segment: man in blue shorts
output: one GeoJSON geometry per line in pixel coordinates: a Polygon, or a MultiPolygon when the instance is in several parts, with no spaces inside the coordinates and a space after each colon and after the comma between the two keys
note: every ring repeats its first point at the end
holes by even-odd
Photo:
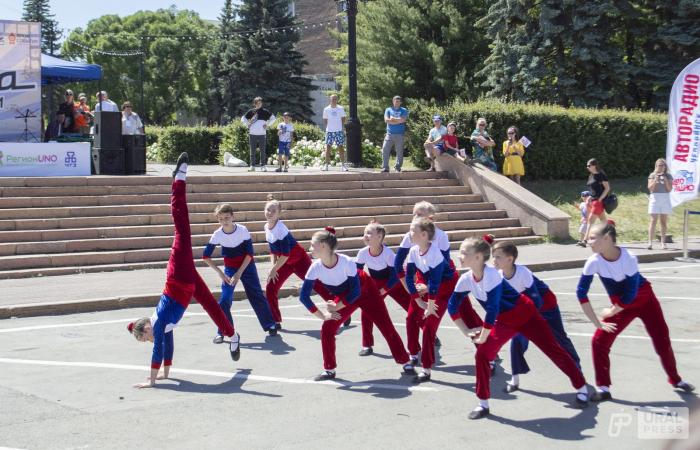
{"type": "Polygon", "coordinates": [[[291,115],[288,111],[283,114],[283,121],[277,127],[279,139],[278,150],[278,168],[274,171],[279,172],[288,172],[289,164],[289,160],[291,156],[291,150],[294,128],[293,124],[291,122],[291,115]]]}
{"type": "Polygon", "coordinates": [[[344,152],[345,140],[344,127],[346,120],[346,114],[343,107],[337,104],[338,98],[336,94],[330,95],[330,102],[329,106],[325,107],[323,111],[323,120],[326,132],[325,139],[326,146],[325,159],[325,164],[321,169],[327,172],[330,162],[330,153],[334,144],[338,147],[341,163],[341,171],[347,171],[348,169],[345,163],[345,150],[344,152]]]}

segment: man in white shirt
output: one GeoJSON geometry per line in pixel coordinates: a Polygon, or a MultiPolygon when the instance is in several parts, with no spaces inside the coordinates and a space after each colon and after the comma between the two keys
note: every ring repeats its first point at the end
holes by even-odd
{"type": "Polygon", "coordinates": [[[260,163],[262,171],[266,171],[266,137],[267,127],[273,124],[275,120],[275,116],[263,107],[263,101],[261,97],[256,97],[253,101],[254,107],[247,111],[241,118],[241,122],[248,128],[250,152],[250,164],[249,171],[255,171],[255,164],[256,148],[260,148],[260,163]]]}
{"type": "Polygon", "coordinates": [[[131,103],[127,101],[122,106],[122,135],[130,135],[143,134],[143,125],[138,115],[132,111],[132,107],[131,103]]]}
{"type": "Polygon", "coordinates": [[[119,112],[119,108],[117,104],[109,99],[106,91],[101,91],[96,93],[97,103],[93,111],[118,112],[119,112]]]}
{"type": "Polygon", "coordinates": [[[346,114],[343,107],[337,104],[338,96],[334,94],[330,96],[330,102],[329,106],[325,107],[323,111],[323,120],[326,133],[325,138],[326,147],[325,158],[325,164],[321,169],[327,172],[330,162],[330,153],[334,144],[337,145],[341,161],[341,171],[347,171],[348,169],[345,163],[345,150],[344,152],[345,140],[344,127],[346,120],[346,114]]]}

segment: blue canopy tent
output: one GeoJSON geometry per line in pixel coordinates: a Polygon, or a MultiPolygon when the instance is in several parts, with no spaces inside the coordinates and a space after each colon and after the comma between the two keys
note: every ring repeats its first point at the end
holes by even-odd
{"type": "Polygon", "coordinates": [[[41,71],[42,85],[57,84],[61,84],[73,82],[101,80],[102,76],[102,67],[98,65],[72,61],[63,60],[46,54],[41,54],[41,71]]]}

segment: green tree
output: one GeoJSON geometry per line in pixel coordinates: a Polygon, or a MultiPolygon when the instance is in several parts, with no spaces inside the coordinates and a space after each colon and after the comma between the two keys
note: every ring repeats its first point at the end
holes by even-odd
{"type": "Polygon", "coordinates": [[[298,118],[309,120],[313,113],[310,106],[311,100],[309,94],[312,89],[310,80],[301,75],[305,64],[303,56],[295,47],[300,37],[298,32],[288,28],[298,24],[289,13],[289,0],[243,0],[236,10],[237,20],[233,30],[239,34],[234,35],[227,50],[230,51],[221,65],[222,72],[228,76],[225,86],[230,86],[230,98],[224,97],[225,115],[229,120],[239,115],[248,109],[254,97],[261,96],[269,108],[275,112],[290,111],[298,118]]]}
{"type": "MultiPolygon", "coordinates": [[[[104,78],[98,84],[110,93],[110,97],[118,103],[129,100],[136,105],[139,113],[147,119],[149,123],[164,125],[174,123],[179,112],[200,117],[208,117],[208,93],[210,80],[207,62],[207,52],[216,34],[215,27],[201,20],[195,11],[179,10],[174,7],[153,11],[141,11],[123,18],[115,15],[105,15],[89,22],[85,30],[75,29],[63,44],[62,54],[70,58],[83,60],[102,65],[104,78]],[[113,54],[143,51],[145,105],[140,105],[140,71],[141,55],[117,56],[113,54]]],[[[96,92],[96,83],[78,86],[88,92],[96,92]]]]}
{"type": "Polygon", "coordinates": [[[233,80],[228,71],[235,60],[235,43],[233,39],[236,18],[232,0],[225,0],[219,19],[219,30],[218,37],[208,58],[208,69],[210,73],[211,81],[208,93],[210,101],[209,117],[212,122],[221,123],[226,110],[232,109],[231,95],[234,90],[233,80]]]}
{"type": "Polygon", "coordinates": [[[632,81],[633,87],[632,91],[637,95],[639,106],[656,109],[667,109],[670,91],[676,77],[685,66],[700,56],[700,2],[696,0],[636,0],[635,8],[638,12],[631,23],[625,27],[628,31],[628,56],[635,58],[637,70],[636,75],[632,81]]]}
{"type": "Polygon", "coordinates": [[[32,22],[41,22],[41,27],[42,37],[41,44],[42,52],[51,54],[55,54],[59,49],[59,40],[63,36],[54,17],[50,12],[49,0],[24,0],[23,5],[23,11],[22,20],[32,22]]]}
{"type": "MultiPolygon", "coordinates": [[[[484,0],[384,0],[386,1],[361,3],[357,17],[358,107],[360,118],[368,135],[378,138],[386,127],[380,117],[394,95],[440,102],[457,98],[468,100],[476,99],[480,94],[481,77],[476,75],[477,70],[482,67],[488,52],[487,42],[481,31],[474,26],[475,21],[485,14],[488,2],[484,0]]],[[[342,47],[332,52],[339,75],[337,79],[343,89],[343,96],[347,99],[347,37],[340,33],[342,47]]]]}
{"type": "Polygon", "coordinates": [[[490,57],[481,73],[490,75],[485,82],[491,96],[520,100],[556,103],[565,106],[581,106],[594,107],[627,105],[627,84],[630,74],[629,66],[624,61],[621,48],[615,41],[623,13],[624,0],[543,0],[535,2],[528,0],[499,0],[492,5],[486,17],[478,23],[487,26],[487,35],[494,40],[490,57]]]}

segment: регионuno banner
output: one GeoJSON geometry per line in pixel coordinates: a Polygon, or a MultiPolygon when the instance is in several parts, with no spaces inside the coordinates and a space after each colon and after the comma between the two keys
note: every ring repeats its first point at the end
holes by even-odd
{"type": "Polygon", "coordinates": [[[41,142],[41,28],[39,22],[25,22],[0,20],[0,142],[41,142]]]}
{"type": "Polygon", "coordinates": [[[90,144],[85,142],[67,143],[0,143],[0,177],[13,177],[34,176],[38,177],[53,176],[87,176],[91,174],[90,144]]]}

